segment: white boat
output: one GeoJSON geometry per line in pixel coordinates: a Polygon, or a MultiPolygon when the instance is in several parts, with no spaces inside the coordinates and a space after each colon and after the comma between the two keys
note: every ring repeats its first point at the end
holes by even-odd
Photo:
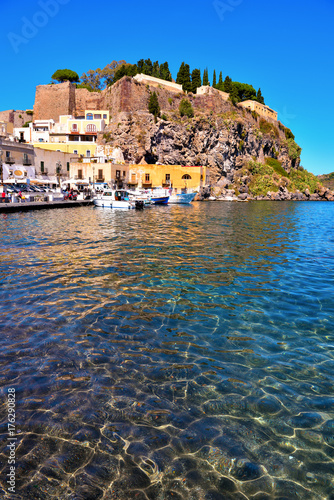
{"type": "Polygon", "coordinates": [[[104,189],[101,194],[97,194],[93,201],[95,206],[100,207],[106,208],[121,209],[132,209],[136,208],[136,204],[129,199],[129,194],[127,190],[121,189],[115,189],[117,190],[109,189],[104,189]]]}
{"type": "Polygon", "coordinates": [[[194,193],[178,193],[170,195],[169,199],[169,203],[176,204],[190,204],[194,199],[197,193],[196,192],[194,193]]]}

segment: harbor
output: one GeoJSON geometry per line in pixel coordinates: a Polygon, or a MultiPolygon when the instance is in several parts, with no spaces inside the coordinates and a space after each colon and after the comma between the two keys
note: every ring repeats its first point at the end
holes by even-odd
{"type": "Polygon", "coordinates": [[[54,200],[52,201],[26,201],[18,202],[0,203],[0,213],[20,212],[24,212],[34,210],[54,209],[65,208],[73,208],[81,206],[86,206],[93,205],[93,200],[54,200]]]}

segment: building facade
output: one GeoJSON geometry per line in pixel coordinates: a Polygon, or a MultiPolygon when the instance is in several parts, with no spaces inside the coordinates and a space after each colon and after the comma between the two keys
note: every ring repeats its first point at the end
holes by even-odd
{"type": "Polygon", "coordinates": [[[253,100],[248,100],[239,103],[239,106],[241,106],[257,113],[261,116],[265,118],[270,118],[276,121],[277,121],[278,116],[277,112],[273,110],[266,105],[265,105],[253,100]]]}
{"type": "Polygon", "coordinates": [[[1,179],[4,180],[21,180],[33,178],[35,177],[35,156],[34,147],[28,144],[24,144],[8,139],[0,138],[0,157],[1,179]]]}
{"type": "Polygon", "coordinates": [[[129,165],[128,185],[137,188],[146,188],[148,189],[158,187],[171,188],[176,192],[180,192],[187,189],[197,191],[209,183],[207,176],[207,170],[205,166],[193,166],[171,165],[155,165],[129,165]]]}

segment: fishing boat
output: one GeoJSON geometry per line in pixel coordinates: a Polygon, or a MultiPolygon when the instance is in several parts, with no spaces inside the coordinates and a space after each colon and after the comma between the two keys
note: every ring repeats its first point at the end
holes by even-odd
{"type": "Polygon", "coordinates": [[[169,200],[169,193],[167,190],[160,188],[155,188],[151,190],[151,195],[150,197],[152,204],[157,205],[167,205],[169,200]]]}
{"type": "Polygon", "coordinates": [[[169,199],[169,203],[174,204],[190,204],[194,199],[197,193],[196,192],[194,193],[178,193],[170,195],[169,199]]]}
{"type": "Polygon", "coordinates": [[[104,208],[123,209],[132,209],[136,208],[136,203],[130,200],[128,191],[121,189],[114,190],[112,189],[104,189],[101,194],[97,194],[93,201],[95,206],[104,208]]]}

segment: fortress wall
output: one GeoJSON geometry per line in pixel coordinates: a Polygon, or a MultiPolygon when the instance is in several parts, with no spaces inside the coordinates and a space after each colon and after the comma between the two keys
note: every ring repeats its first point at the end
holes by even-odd
{"type": "Polygon", "coordinates": [[[74,113],[75,109],[75,97],[76,85],[68,82],[58,84],[40,85],[36,87],[34,110],[34,120],[48,119],[52,119],[58,122],[60,115],[70,115],[74,113]]]}

